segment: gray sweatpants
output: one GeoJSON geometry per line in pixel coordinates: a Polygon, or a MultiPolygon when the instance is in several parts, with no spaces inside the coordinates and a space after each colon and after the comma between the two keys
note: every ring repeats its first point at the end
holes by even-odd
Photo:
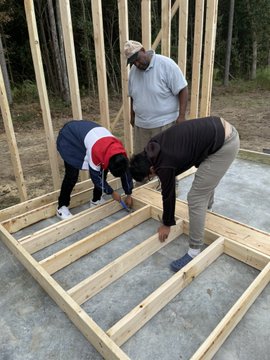
{"type": "Polygon", "coordinates": [[[237,130],[233,127],[231,135],[225,141],[222,147],[215,153],[211,155],[201,163],[197,170],[193,183],[187,197],[188,202],[190,227],[189,234],[189,244],[191,248],[199,248],[203,245],[206,211],[211,208],[214,200],[214,192],[216,187],[228,169],[235,158],[238,152],[240,144],[239,137],[237,130]]]}

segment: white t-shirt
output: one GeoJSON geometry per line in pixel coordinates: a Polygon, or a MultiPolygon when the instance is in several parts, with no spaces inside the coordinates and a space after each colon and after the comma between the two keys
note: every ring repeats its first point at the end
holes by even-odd
{"type": "Polygon", "coordinates": [[[153,50],[147,52],[152,54],[151,62],[146,70],[140,70],[134,65],[131,67],[128,86],[129,95],[133,100],[133,109],[135,113],[135,125],[139,127],[147,129],[154,128],[166,125],[176,120],[179,114],[179,92],[187,86],[187,82],[177,64],[171,59],[162,55],[155,54],[153,50]]]}

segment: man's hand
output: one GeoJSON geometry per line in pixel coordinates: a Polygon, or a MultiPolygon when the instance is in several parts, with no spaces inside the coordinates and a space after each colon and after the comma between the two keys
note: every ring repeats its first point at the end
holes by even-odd
{"type": "Polygon", "coordinates": [[[185,114],[179,114],[178,118],[176,120],[177,125],[178,124],[185,121],[185,114]]]}
{"type": "Polygon", "coordinates": [[[131,208],[133,204],[133,200],[131,196],[132,195],[127,195],[125,199],[125,202],[128,207],[131,208]]]}
{"type": "Polygon", "coordinates": [[[114,200],[120,202],[121,198],[120,194],[119,194],[115,191],[113,191],[113,193],[111,195],[113,199],[114,200]]]}
{"type": "Polygon", "coordinates": [[[162,243],[163,242],[167,239],[170,232],[170,226],[162,225],[161,225],[158,230],[159,235],[159,239],[162,243]]]}
{"type": "Polygon", "coordinates": [[[184,121],[185,121],[186,115],[187,106],[188,100],[188,88],[187,86],[181,90],[178,95],[179,101],[179,115],[177,119],[176,118],[176,123],[178,124],[184,121]]]}

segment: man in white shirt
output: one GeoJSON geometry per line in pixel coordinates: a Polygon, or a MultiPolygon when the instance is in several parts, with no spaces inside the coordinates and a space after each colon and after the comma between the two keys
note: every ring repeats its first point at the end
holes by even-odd
{"type": "Polygon", "coordinates": [[[129,39],[124,46],[124,52],[127,59],[127,63],[131,65],[128,87],[129,95],[131,98],[131,124],[134,128],[134,153],[141,152],[148,141],[152,137],[176,123],[184,121],[185,117],[188,98],[188,91],[187,82],[183,75],[181,70],[173,60],[163,55],[156,54],[154,50],[146,51],[141,43],[129,39]]]}

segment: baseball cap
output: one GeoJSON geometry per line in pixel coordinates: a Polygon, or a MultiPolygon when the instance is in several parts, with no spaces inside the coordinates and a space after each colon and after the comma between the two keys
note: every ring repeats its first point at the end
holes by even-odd
{"type": "Polygon", "coordinates": [[[127,59],[127,65],[129,64],[133,64],[133,62],[137,59],[138,55],[138,53],[143,47],[143,45],[139,42],[133,40],[129,40],[125,42],[124,47],[124,53],[127,59]]]}

